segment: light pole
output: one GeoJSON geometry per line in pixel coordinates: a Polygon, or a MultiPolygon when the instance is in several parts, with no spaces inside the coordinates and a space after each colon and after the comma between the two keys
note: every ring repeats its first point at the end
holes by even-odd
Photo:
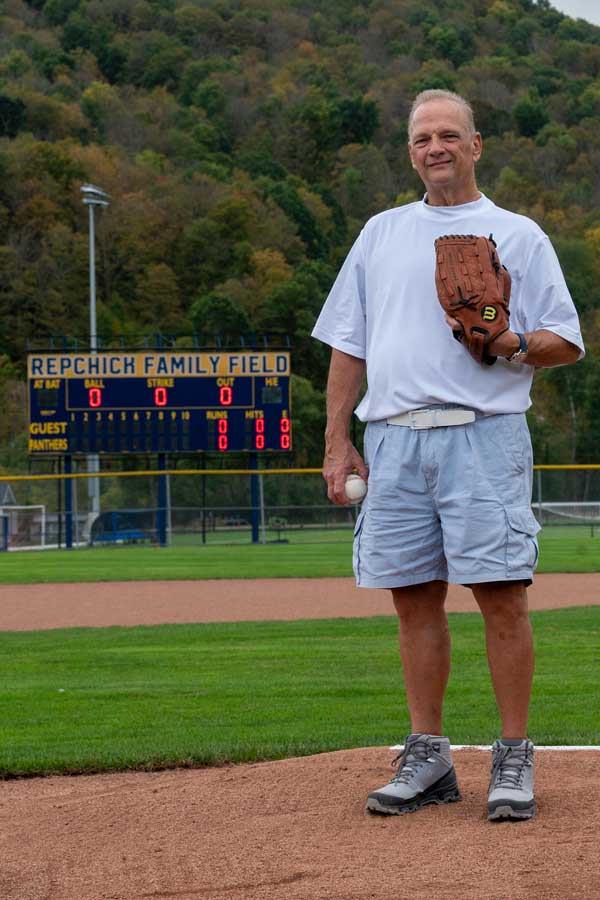
{"type": "MultiPolygon", "coordinates": [[[[84,184],[80,189],[83,195],[82,202],[89,208],[89,278],[90,300],[90,353],[97,353],[96,295],[95,252],[95,222],[94,215],[96,207],[108,207],[111,196],[95,185],[91,184],[84,184]]],[[[100,486],[98,477],[89,478],[88,487],[88,493],[91,503],[91,508],[88,520],[88,538],[91,533],[91,527],[94,520],[100,513],[100,486]]],[[[88,454],[87,459],[88,473],[99,473],[99,458],[97,454],[88,454]]]]}

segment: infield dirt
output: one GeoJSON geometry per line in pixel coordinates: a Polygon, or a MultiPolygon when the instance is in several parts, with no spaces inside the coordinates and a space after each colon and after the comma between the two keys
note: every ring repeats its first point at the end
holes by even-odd
{"type": "MultiPolygon", "coordinates": [[[[426,900],[600,900],[600,787],[598,751],[538,751],[536,765],[538,815],[533,821],[488,823],[484,814],[491,754],[466,749],[453,754],[463,798],[459,803],[426,808],[414,814],[392,818],[368,816],[364,810],[365,795],[391,778],[391,752],[386,748],[364,748],[267,763],[194,770],[35,779],[0,783],[0,900],[139,900],[143,898],[263,900],[426,900]]],[[[280,582],[193,582],[4,586],[0,629],[23,629],[93,625],[374,615],[390,613],[388,592],[357,591],[348,579],[302,580],[280,582]]],[[[600,575],[538,576],[531,594],[533,608],[600,603],[600,575]]],[[[457,587],[449,598],[449,609],[475,609],[470,593],[457,587]]]]}
{"type": "MultiPolygon", "coordinates": [[[[359,617],[394,614],[389,591],[358,589],[352,578],[280,578],[275,579],[84,583],[16,585],[3,585],[1,589],[0,630],[29,630],[54,628],[153,625],[168,623],[212,622],[257,620],[289,620],[305,618],[359,617]]],[[[600,574],[543,575],[538,575],[528,591],[531,610],[600,604],[600,574]]],[[[470,590],[450,584],[446,607],[449,612],[474,612],[478,610],[470,590]]]]}

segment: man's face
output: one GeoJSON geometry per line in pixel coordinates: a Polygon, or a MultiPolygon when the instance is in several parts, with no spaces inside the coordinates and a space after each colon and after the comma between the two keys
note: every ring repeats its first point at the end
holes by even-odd
{"type": "Polygon", "coordinates": [[[432,100],[421,105],[415,112],[409,137],[409,152],[412,163],[428,190],[438,188],[459,191],[470,187],[475,183],[474,172],[475,163],[481,156],[482,145],[481,134],[471,131],[467,115],[461,106],[452,100],[432,100]]]}

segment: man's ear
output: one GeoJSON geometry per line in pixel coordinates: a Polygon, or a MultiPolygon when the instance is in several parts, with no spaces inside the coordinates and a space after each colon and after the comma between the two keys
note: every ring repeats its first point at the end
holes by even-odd
{"type": "Polygon", "coordinates": [[[483,142],[481,134],[478,132],[476,132],[473,138],[473,156],[475,163],[481,158],[483,146],[483,142]]]}
{"type": "Polygon", "coordinates": [[[408,142],[407,145],[408,152],[411,163],[413,169],[416,169],[416,165],[415,165],[412,152],[412,148],[410,142],[408,142]]]}

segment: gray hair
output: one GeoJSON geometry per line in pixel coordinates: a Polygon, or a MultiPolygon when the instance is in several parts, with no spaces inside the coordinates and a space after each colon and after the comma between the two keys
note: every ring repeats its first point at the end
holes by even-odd
{"type": "Polygon", "coordinates": [[[428,89],[419,93],[414,100],[410,112],[408,122],[408,133],[410,141],[411,130],[415,113],[420,106],[428,102],[441,100],[454,102],[463,109],[467,117],[467,122],[472,133],[476,132],[472,107],[466,99],[457,93],[448,90],[438,89],[428,89]]]}

